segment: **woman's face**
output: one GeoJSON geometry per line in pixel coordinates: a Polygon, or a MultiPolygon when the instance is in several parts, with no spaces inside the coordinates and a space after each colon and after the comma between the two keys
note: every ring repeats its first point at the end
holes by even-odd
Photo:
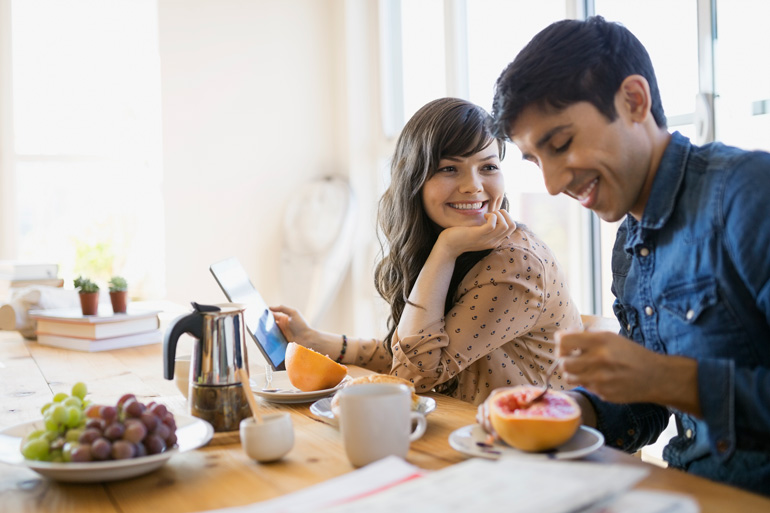
{"type": "Polygon", "coordinates": [[[498,153],[498,145],[492,139],[489,145],[480,151],[468,157],[447,157],[440,160],[438,170],[424,184],[421,193],[424,210],[431,220],[443,229],[458,226],[475,226],[485,223],[484,214],[499,210],[504,196],[504,181],[500,167],[500,159],[498,153]]]}

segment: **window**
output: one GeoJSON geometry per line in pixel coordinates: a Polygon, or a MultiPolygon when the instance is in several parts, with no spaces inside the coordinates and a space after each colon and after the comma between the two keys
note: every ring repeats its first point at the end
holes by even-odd
{"type": "MultiPolygon", "coordinates": [[[[523,46],[540,30],[552,22],[568,16],[565,0],[547,0],[535,3],[524,0],[475,0],[471,2],[434,0],[415,2],[385,1],[380,4],[389,6],[388,13],[399,12],[398,23],[386,27],[386,37],[400,34],[396,41],[390,39],[387,44],[399,54],[392,62],[402,62],[400,80],[397,71],[387,83],[398,92],[386,91],[386,97],[403,97],[403,104],[394,103],[391,108],[403,110],[394,114],[384,113],[384,119],[402,118],[401,126],[385,128],[386,133],[395,136],[409,117],[429,100],[448,95],[466,98],[490,111],[497,77],[523,46]]],[[[509,143],[503,165],[506,176],[507,192],[513,217],[528,226],[551,247],[567,274],[573,297],[582,311],[591,311],[591,273],[582,272],[587,264],[587,213],[582,212],[578,204],[566,197],[552,197],[547,194],[540,171],[530,163],[523,162],[517,148],[509,143]]]]}
{"type": "Polygon", "coordinates": [[[765,0],[744,0],[740,2],[719,1],[716,6],[715,83],[716,92],[715,109],[716,138],[724,143],[751,149],[770,151],[770,68],[765,64],[763,48],[770,48],[770,36],[766,30],[767,21],[770,17],[770,3],[765,0]]]}
{"type": "Polygon", "coordinates": [[[60,264],[60,275],[70,286],[75,275],[86,274],[104,285],[113,273],[128,278],[133,296],[152,297],[163,296],[163,231],[159,63],[157,41],[157,8],[155,0],[116,1],[92,0],[12,0],[11,15],[3,28],[10,31],[10,81],[3,81],[4,97],[13,100],[3,119],[6,157],[0,179],[14,190],[13,201],[2,205],[2,216],[14,220],[5,226],[3,251],[13,258],[52,261],[60,264]]]}

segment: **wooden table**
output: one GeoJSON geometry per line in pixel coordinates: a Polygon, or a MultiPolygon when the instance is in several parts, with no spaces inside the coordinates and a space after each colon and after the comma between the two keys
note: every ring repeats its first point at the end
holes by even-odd
{"type": "MultiPolygon", "coordinates": [[[[353,470],[344,453],[338,429],[311,414],[308,405],[276,405],[259,400],[266,410],[290,410],[295,429],[295,447],[281,462],[259,465],[245,456],[235,434],[217,434],[211,444],[201,449],[175,455],[159,470],[137,478],[100,484],[67,484],[51,481],[24,467],[0,464],[0,512],[56,511],[141,513],[155,511],[166,513],[199,511],[253,503],[299,490],[353,470]]],[[[152,400],[164,403],[175,413],[186,413],[185,401],[172,382],[162,377],[161,348],[157,345],[98,353],[84,353],[39,346],[36,342],[23,340],[16,332],[0,332],[0,392],[2,396],[0,429],[40,418],[39,408],[60,391],[69,392],[74,381],[85,381],[89,387],[89,398],[98,403],[114,403],[124,392],[132,392],[145,402],[152,400]]],[[[770,511],[770,499],[669,469],[664,469],[643,463],[639,459],[606,447],[586,458],[590,461],[645,465],[651,472],[637,488],[672,491],[691,495],[698,501],[703,512],[748,511],[770,511]]],[[[453,430],[474,423],[475,408],[464,402],[434,394],[438,407],[429,416],[427,433],[413,444],[406,460],[424,469],[440,469],[468,458],[449,447],[448,436],[453,430]]],[[[367,372],[353,367],[351,374],[367,372]]]]}

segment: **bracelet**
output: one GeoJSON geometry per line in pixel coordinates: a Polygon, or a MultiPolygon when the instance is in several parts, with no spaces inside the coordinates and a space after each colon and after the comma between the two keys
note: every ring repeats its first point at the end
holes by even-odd
{"type": "Polygon", "coordinates": [[[339,356],[335,361],[340,364],[346,352],[348,342],[347,339],[346,335],[342,334],[342,345],[341,352],[339,356]]]}

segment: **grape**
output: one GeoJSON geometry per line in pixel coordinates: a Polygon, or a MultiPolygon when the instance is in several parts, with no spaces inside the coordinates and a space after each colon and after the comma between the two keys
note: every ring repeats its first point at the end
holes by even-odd
{"type": "Polygon", "coordinates": [[[104,436],[108,439],[113,441],[121,438],[125,431],[125,425],[119,422],[116,422],[106,427],[104,431],[104,436]]]}
{"type": "Polygon", "coordinates": [[[123,440],[119,440],[113,444],[111,453],[113,458],[117,460],[122,459],[128,459],[134,457],[135,453],[135,448],[133,443],[123,440]]]}
{"type": "Polygon", "coordinates": [[[140,417],[145,409],[144,405],[134,399],[130,399],[125,402],[123,406],[123,410],[127,416],[132,417],[140,417]]]}
{"type": "Polygon", "coordinates": [[[152,407],[151,412],[154,413],[158,418],[162,419],[164,418],[167,412],[167,408],[162,404],[156,404],[152,407]]]}
{"type": "Polygon", "coordinates": [[[108,459],[111,453],[112,448],[112,444],[108,440],[104,438],[99,438],[91,444],[91,455],[94,460],[104,460],[108,459]]]}
{"type": "Polygon", "coordinates": [[[177,440],[177,436],[175,432],[173,432],[167,437],[166,442],[167,447],[171,447],[176,444],[177,440]]]}
{"type": "Polygon", "coordinates": [[[87,428],[80,436],[78,440],[80,444],[90,444],[102,436],[101,431],[91,428],[87,428]]]}
{"type": "Polygon", "coordinates": [[[51,407],[54,404],[50,402],[48,402],[41,407],[41,414],[45,414],[51,407]]]}
{"type": "Polygon", "coordinates": [[[58,429],[58,423],[50,416],[46,418],[44,418],[44,424],[47,431],[52,432],[56,432],[58,429]]]}
{"type": "Polygon", "coordinates": [[[164,440],[155,434],[150,434],[145,438],[144,444],[147,450],[148,454],[157,454],[162,452],[166,449],[166,444],[164,440]]]}
{"type": "Polygon", "coordinates": [[[159,424],[154,433],[164,440],[167,439],[171,432],[170,428],[165,424],[159,424]]]}
{"type": "Polygon", "coordinates": [[[79,428],[75,429],[70,429],[66,431],[65,436],[65,440],[68,442],[77,442],[82,435],[85,429],[79,428]]]}
{"type": "Polygon", "coordinates": [[[97,405],[93,404],[95,405],[90,405],[86,408],[85,413],[88,418],[98,418],[100,414],[101,405],[97,405]]]}
{"type": "Polygon", "coordinates": [[[157,416],[150,411],[144,411],[141,416],[141,420],[147,429],[148,431],[152,431],[156,429],[160,422],[157,416]]]}
{"type": "Polygon", "coordinates": [[[147,429],[142,421],[137,419],[128,419],[125,424],[125,431],[123,437],[123,439],[133,443],[137,443],[142,441],[147,433],[147,429]]]}
{"type": "Polygon", "coordinates": [[[118,401],[117,405],[118,407],[122,407],[126,401],[130,399],[134,399],[136,398],[134,394],[128,393],[121,396],[121,397],[118,401]]]}
{"type": "Polygon", "coordinates": [[[67,393],[63,392],[58,392],[60,393],[55,394],[53,398],[53,402],[55,403],[59,403],[63,401],[70,396],[67,393]]]}
{"type": "Polygon", "coordinates": [[[76,397],[83,401],[87,393],[87,387],[85,383],[81,382],[78,382],[73,385],[71,392],[72,396],[76,397]]]}
{"type": "Polygon", "coordinates": [[[144,444],[142,443],[136,443],[135,446],[135,457],[142,457],[148,455],[147,450],[144,444]]]}
{"type": "Polygon", "coordinates": [[[105,426],[105,422],[101,419],[91,419],[84,425],[88,429],[95,429],[101,432],[104,430],[105,426]]]}
{"type": "Polygon", "coordinates": [[[49,454],[49,446],[48,441],[43,438],[38,438],[24,443],[21,450],[25,458],[33,460],[43,460],[47,458],[49,454]]]}
{"type": "Polygon", "coordinates": [[[81,423],[82,419],[82,410],[78,407],[70,406],[66,408],[67,417],[65,425],[70,428],[74,428],[78,427],[81,423]]]}
{"type": "Polygon", "coordinates": [[[112,406],[102,406],[100,409],[99,414],[104,421],[108,424],[117,418],[117,411],[116,407],[112,406]]]}
{"type": "Polygon", "coordinates": [[[56,404],[58,405],[54,406],[51,412],[51,418],[55,423],[60,424],[64,424],[68,419],[68,415],[66,407],[61,404],[56,404]]]}
{"type": "Polygon", "coordinates": [[[44,435],[47,431],[39,429],[32,432],[28,434],[25,438],[26,442],[27,441],[39,438],[44,435]]]}
{"type": "Polygon", "coordinates": [[[87,462],[92,460],[91,452],[91,448],[90,444],[81,444],[74,448],[73,448],[71,453],[70,458],[72,462],[87,462]]]}
{"type": "Polygon", "coordinates": [[[76,406],[80,409],[82,410],[83,404],[83,403],[80,398],[79,398],[75,396],[71,396],[64,400],[63,403],[66,406],[76,406]]]}

